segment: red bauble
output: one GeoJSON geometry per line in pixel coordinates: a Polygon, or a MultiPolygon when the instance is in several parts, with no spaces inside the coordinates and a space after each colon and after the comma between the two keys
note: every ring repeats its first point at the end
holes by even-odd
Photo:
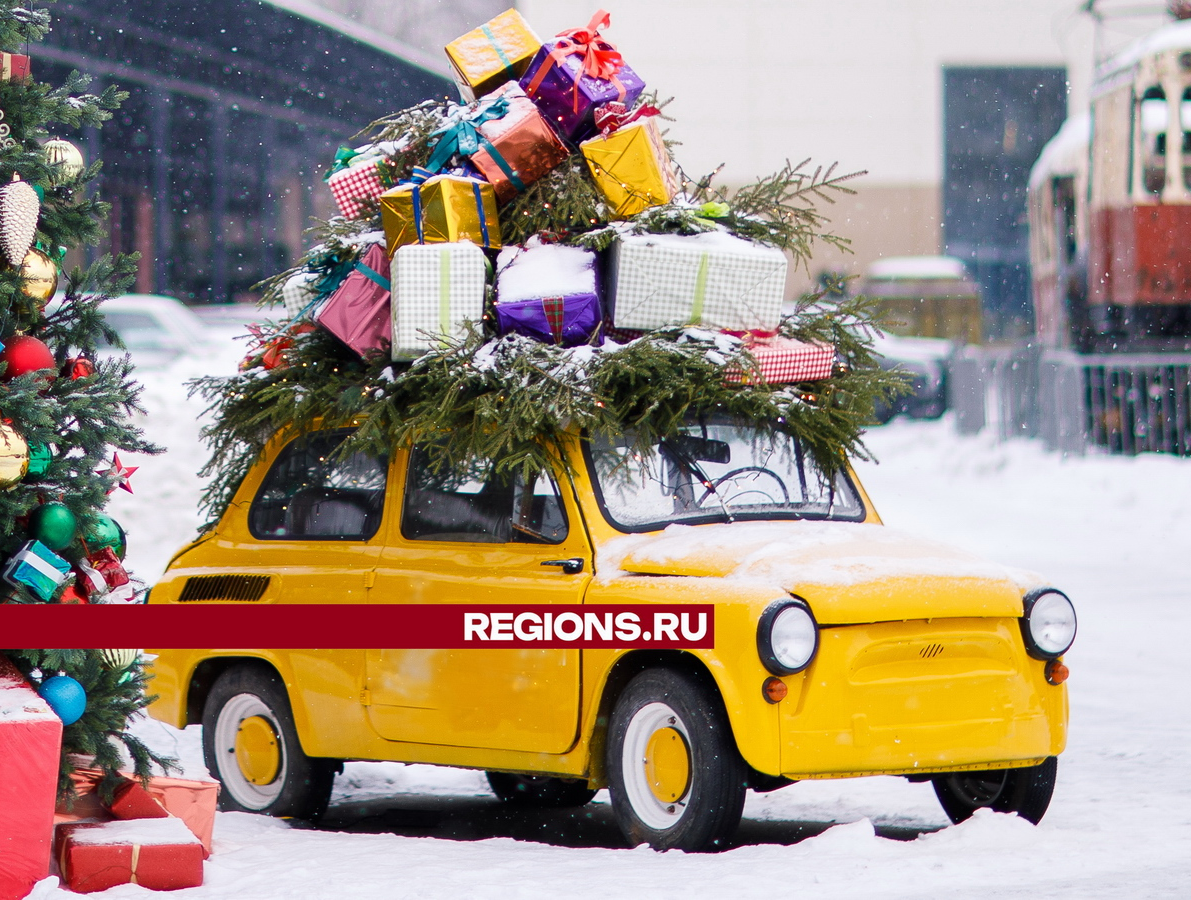
{"type": "MultiPolygon", "coordinates": [[[[0,361],[8,364],[3,377],[5,381],[25,374],[45,369],[56,370],[56,365],[53,355],[45,343],[31,336],[18,335],[9,338],[0,356],[0,361]]],[[[47,377],[53,378],[52,371],[47,377]]]]}
{"type": "Polygon", "coordinates": [[[88,601],[75,585],[68,585],[61,595],[58,602],[61,604],[72,605],[88,605],[88,601]]]}
{"type": "Polygon", "coordinates": [[[68,359],[62,371],[63,376],[68,376],[73,380],[91,376],[95,374],[96,370],[93,362],[87,358],[81,355],[68,359]]]}

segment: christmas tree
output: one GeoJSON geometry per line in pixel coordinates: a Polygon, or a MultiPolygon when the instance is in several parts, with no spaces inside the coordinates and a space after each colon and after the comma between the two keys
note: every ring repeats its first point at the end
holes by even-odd
{"type": "Polygon", "coordinates": [[[13,0],[0,0],[0,43],[8,76],[0,82],[0,344],[0,531],[4,602],[127,602],[134,588],[120,562],[124,553],[124,531],[103,511],[108,496],[117,486],[127,487],[129,470],[120,464],[118,452],[157,452],[130,422],[139,391],[127,358],[98,361],[93,357],[100,342],[118,345],[118,338],[104,323],[100,309],[103,300],[130,289],[137,263],[135,256],[103,256],[89,266],[59,271],[68,250],[99,242],[108,208],[90,185],[101,169],[98,160],[86,165],[79,150],[55,134],[104,122],[128,95],[111,86],[98,95],[85,92],[90,79],[75,72],[60,87],[37,82],[30,73],[30,57],[18,52],[43,37],[51,22],[46,9],[26,9],[13,0]]]}

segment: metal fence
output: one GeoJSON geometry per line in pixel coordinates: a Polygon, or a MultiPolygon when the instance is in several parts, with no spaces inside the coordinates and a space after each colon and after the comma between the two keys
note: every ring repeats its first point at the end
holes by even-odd
{"type": "Polygon", "coordinates": [[[1007,348],[966,348],[951,360],[949,405],[955,410],[958,431],[970,434],[993,427],[1000,438],[1033,437],[1042,439],[1048,448],[1069,453],[1083,453],[1089,445],[1117,453],[1163,452],[1191,457],[1191,353],[1109,354],[1085,355],[1026,346],[1007,348]]]}

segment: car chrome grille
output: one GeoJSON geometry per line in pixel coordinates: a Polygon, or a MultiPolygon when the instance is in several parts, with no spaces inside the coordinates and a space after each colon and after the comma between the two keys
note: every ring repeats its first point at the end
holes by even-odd
{"type": "Polygon", "coordinates": [[[266,575],[237,575],[196,576],[188,578],[179,597],[179,602],[216,601],[230,601],[251,602],[260,600],[268,588],[271,578],[266,575]]]}

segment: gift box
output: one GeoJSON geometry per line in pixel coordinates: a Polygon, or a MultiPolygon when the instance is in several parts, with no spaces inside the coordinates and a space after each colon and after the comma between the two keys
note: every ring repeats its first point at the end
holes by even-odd
{"type": "Polygon", "coordinates": [[[679,183],[655,117],[648,116],[618,128],[606,136],[601,135],[581,143],[580,149],[594,179],[617,218],[628,218],[650,207],[667,203],[678,193],[679,183]]]}
{"type": "Polygon", "coordinates": [[[36,693],[7,658],[0,655],[0,900],[18,900],[28,894],[35,883],[48,876],[53,844],[53,822],[63,723],[36,693]]]}
{"type": "Polygon", "coordinates": [[[484,247],[498,248],[502,245],[495,195],[492,186],[479,180],[451,175],[439,175],[402,184],[379,196],[388,255],[394,258],[396,249],[407,244],[469,241],[484,247]]]}
{"type": "Polygon", "coordinates": [[[602,307],[598,296],[595,254],[581,248],[541,243],[533,239],[526,247],[506,247],[497,259],[497,300],[494,311],[501,334],[515,332],[543,342],[570,346],[601,340],[602,307]]]}
{"type": "Polygon", "coordinates": [[[737,238],[725,232],[718,231],[695,235],[624,235],[611,247],[610,270],[605,300],[606,312],[615,328],[649,330],[670,325],[691,324],[736,331],[775,331],[780,321],[788,259],[781,250],[737,238]]]}
{"type": "Polygon", "coordinates": [[[66,824],[58,826],[58,842],[57,857],[63,880],[70,889],[77,892],[94,892],[125,884],[137,884],[150,890],[170,890],[201,886],[203,882],[203,846],[180,819],[168,817],[97,823],[66,824]]]}
{"type": "Polygon", "coordinates": [[[445,48],[452,74],[463,100],[469,102],[522,75],[542,42],[516,9],[509,9],[486,23],[451,42],[445,48]]]}
{"type": "Polygon", "coordinates": [[[389,260],[381,244],[372,244],[356,264],[352,272],[318,310],[315,320],[362,357],[370,351],[387,351],[392,341],[390,299],[389,260]]]}
{"type": "Polygon", "coordinates": [[[382,167],[387,151],[395,149],[395,145],[391,142],[386,144],[369,145],[353,150],[341,147],[337,154],[335,164],[326,179],[341,214],[348,218],[359,218],[364,212],[364,204],[379,197],[390,185],[386,184],[382,172],[382,167]]]}
{"type": "Polygon", "coordinates": [[[11,81],[28,77],[31,73],[30,62],[30,57],[26,55],[7,53],[0,53],[0,81],[11,81]]]}
{"type": "Polygon", "coordinates": [[[498,202],[506,202],[566,160],[570,154],[536,106],[514,82],[481,99],[479,111],[490,115],[476,127],[485,140],[469,160],[493,187],[498,202]],[[502,115],[490,117],[492,110],[504,110],[502,115]]]}
{"type": "Polygon", "coordinates": [[[471,242],[416,244],[399,247],[394,255],[391,268],[393,357],[397,359],[419,355],[441,343],[444,337],[460,337],[465,333],[464,322],[469,320],[478,323],[483,319],[488,262],[482,250],[471,242]]]}
{"type": "Polygon", "coordinates": [[[300,271],[292,276],[283,283],[281,292],[285,310],[288,318],[293,319],[308,311],[308,307],[312,308],[314,301],[320,296],[319,285],[323,278],[322,274],[309,271],[300,271]]]}
{"type": "Polygon", "coordinates": [[[15,587],[22,587],[42,601],[48,601],[67,577],[71,565],[39,541],[33,540],[24,544],[9,560],[3,572],[3,578],[9,584],[15,587]]]}
{"type": "Polygon", "coordinates": [[[74,567],[75,579],[75,586],[88,602],[97,602],[108,590],[108,585],[102,574],[85,559],[76,563],[74,567]]]}
{"type": "Polygon", "coordinates": [[[103,775],[99,769],[79,767],[70,776],[75,788],[76,796],[72,806],[59,805],[54,821],[61,823],[76,822],[81,819],[108,818],[114,815],[130,815],[135,811],[145,808],[143,796],[128,785],[133,784],[170,815],[182,821],[203,846],[205,855],[211,854],[212,836],[220,786],[217,781],[199,781],[174,777],[156,776],[149,779],[148,787],[142,787],[140,781],[128,774],[126,784],[116,790],[114,801],[109,808],[100,802],[97,789],[103,775]]]}
{"type": "Polygon", "coordinates": [[[546,42],[536,53],[519,82],[524,91],[538,106],[545,117],[560,134],[575,144],[595,134],[594,113],[598,105],[614,100],[632,106],[644,87],[644,83],[624,61],[618,51],[600,35],[599,28],[608,26],[609,14],[599,11],[585,29],[573,29],[559,33],[555,40],[546,42]]]}
{"type": "Polygon", "coordinates": [[[111,547],[105,547],[88,555],[87,562],[103,579],[108,590],[129,584],[129,577],[117,555],[111,547]]]}
{"type": "Polygon", "coordinates": [[[752,338],[747,335],[743,338],[745,348],[753,358],[756,367],[744,370],[735,366],[727,368],[724,378],[730,383],[752,383],[761,380],[769,384],[787,384],[819,380],[830,377],[834,365],[835,351],[833,346],[778,337],[752,338]]]}

